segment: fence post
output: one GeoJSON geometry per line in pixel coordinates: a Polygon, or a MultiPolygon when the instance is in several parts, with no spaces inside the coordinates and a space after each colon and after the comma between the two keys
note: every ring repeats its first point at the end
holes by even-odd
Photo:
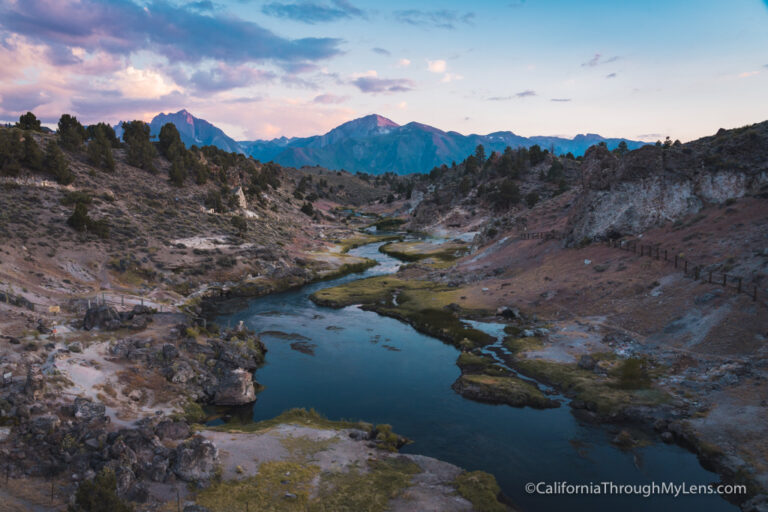
{"type": "Polygon", "coordinates": [[[660,249],[657,245],[656,252],[656,259],[659,260],[660,260],[660,249]]]}
{"type": "Polygon", "coordinates": [[[723,285],[724,287],[727,286],[727,274],[724,273],[723,276],[723,285]]]}
{"type": "Polygon", "coordinates": [[[122,306],[126,305],[124,303],[124,297],[125,296],[121,295],[121,306],[122,306]]]}
{"type": "Polygon", "coordinates": [[[684,262],[684,273],[687,277],[688,269],[688,262],[687,258],[684,262]]]}
{"type": "Polygon", "coordinates": [[[757,299],[757,287],[755,284],[753,291],[753,301],[756,301],[757,299]]]}
{"type": "Polygon", "coordinates": [[[105,293],[103,291],[102,293],[102,301],[103,305],[106,305],[105,293]]]}
{"type": "Polygon", "coordinates": [[[698,281],[700,277],[700,269],[698,266],[694,269],[695,275],[695,280],[697,280],[698,281]]]}
{"type": "Polygon", "coordinates": [[[91,301],[92,300],[88,299],[88,309],[91,309],[91,301]]]}
{"type": "Polygon", "coordinates": [[[740,276],[738,279],[737,289],[738,293],[741,293],[742,289],[742,279],[740,276]]]}
{"type": "Polygon", "coordinates": [[[665,248],[664,256],[665,256],[664,260],[667,261],[668,261],[668,252],[665,248]]]}
{"type": "Polygon", "coordinates": [[[709,273],[709,276],[708,281],[711,285],[712,281],[712,276],[713,274],[711,270],[709,273]]]}

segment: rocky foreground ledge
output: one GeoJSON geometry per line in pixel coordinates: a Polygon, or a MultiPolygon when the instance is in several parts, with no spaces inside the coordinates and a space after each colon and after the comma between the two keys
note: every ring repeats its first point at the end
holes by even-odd
{"type": "Polygon", "coordinates": [[[204,427],[202,405],[227,406],[254,403],[258,386],[252,374],[264,361],[266,351],[258,336],[244,328],[210,331],[194,324],[183,313],[159,313],[141,308],[124,315],[99,305],[86,312],[81,328],[69,332],[40,334],[35,341],[13,339],[2,341],[0,403],[0,471],[6,483],[0,486],[0,500],[16,510],[88,510],[88,496],[109,496],[114,503],[148,511],[182,508],[186,512],[256,510],[509,510],[498,499],[501,491],[492,476],[481,472],[468,473],[457,467],[428,457],[398,454],[398,449],[407,442],[385,425],[328,421],[313,411],[293,410],[267,422],[204,427]]]}

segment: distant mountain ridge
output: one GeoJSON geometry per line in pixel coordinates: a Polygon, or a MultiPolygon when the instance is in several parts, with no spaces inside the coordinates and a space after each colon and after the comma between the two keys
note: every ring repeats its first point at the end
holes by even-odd
{"type": "Polygon", "coordinates": [[[464,135],[454,131],[447,132],[431,126],[415,122],[400,125],[382,116],[373,114],[347,122],[322,135],[300,138],[279,138],[270,140],[234,141],[218,128],[204,120],[196,118],[185,109],[173,114],[158,114],[150,124],[152,134],[156,135],[165,123],[174,122],[185,145],[213,145],[227,151],[243,153],[261,161],[274,161],[282,165],[296,167],[317,165],[330,169],[379,174],[391,171],[397,174],[420,173],[428,172],[434,167],[461,161],[474,151],[478,144],[482,144],[489,155],[491,151],[502,151],[507,147],[529,147],[537,144],[558,154],[572,153],[576,156],[582,155],[591,146],[604,141],[610,150],[625,141],[629,149],[637,149],[647,143],[620,138],[605,138],[596,134],[578,135],[572,139],[546,136],[523,137],[506,130],[485,135],[464,135]]]}
{"type": "Polygon", "coordinates": [[[181,140],[188,147],[195,145],[199,147],[207,145],[212,145],[229,152],[244,153],[243,149],[236,141],[225,134],[222,130],[205,120],[197,118],[184,109],[178,112],[166,114],[162,113],[154,117],[150,124],[151,135],[158,135],[162,127],[168,123],[173,123],[179,132],[181,140]]]}

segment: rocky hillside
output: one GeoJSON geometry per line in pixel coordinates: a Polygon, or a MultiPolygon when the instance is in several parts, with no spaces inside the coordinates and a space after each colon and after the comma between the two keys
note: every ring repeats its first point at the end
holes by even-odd
{"type": "Polygon", "coordinates": [[[580,196],[569,226],[572,239],[595,238],[621,234],[639,234],[648,229],[699,212],[706,204],[718,204],[749,195],[759,195],[768,199],[768,121],[734,130],[721,130],[718,134],[689,143],[645,147],[620,157],[597,145],[587,150],[581,170],[584,181],[584,192],[580,196]]]}

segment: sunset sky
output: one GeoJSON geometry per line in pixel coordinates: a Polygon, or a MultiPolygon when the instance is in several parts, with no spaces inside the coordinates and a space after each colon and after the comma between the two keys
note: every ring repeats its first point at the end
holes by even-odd
{"type": "Polygon", "coordinates": [[[65,111],[86,122],[144,119],[183,108],[219,126],[237,140],[318,134],[356,117],[376,112],[401,124],[412,120],[468,134],[507,130],[523,135],[573,135],[587,132],[645,140],[663,139],[667,135],[685,141],[725,129],[768,119],[768,0],[613,1],[519,0],[478,1],[258,0],[206,0],[193,2],[109,0],[0,0],[0,119],[11,122],[30,109],[50,125],[65,111]]]}

